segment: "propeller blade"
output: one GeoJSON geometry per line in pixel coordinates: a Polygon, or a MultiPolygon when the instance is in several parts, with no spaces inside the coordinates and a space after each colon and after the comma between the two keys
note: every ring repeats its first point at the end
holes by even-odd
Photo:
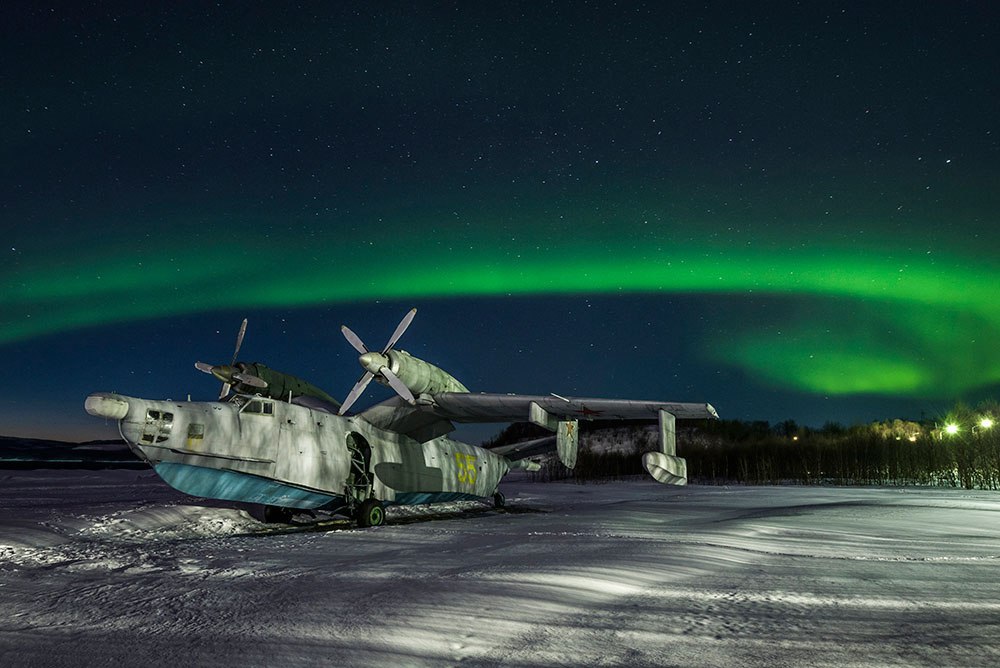
{"type": "Polygon", "coordinates": [[[240,350],[243,346],[243,338],[247,331],[247,319],[243,317],[243,323],[240,327],[240,333],[236,335],[236,350],[233,351],[233,361],[228,364],[231,366],[236,363],[236,357],[240,355],[240,350]]]}
{"type": "Polygon", "coordinates": [[[257,388],[266,388],[268,385],[266,381],[256,376],[250,374],[238,372],[233,374],[232,378],[243,384],[257,388]]]}
{"type": "Polygon", "coordinates": [[[353,388],[339,409],[338,415],[344,415],[347,411],[364,391],[369,383],[374,377],[373,373],[365,372],[353,388]]]}
{"type": "Polygon", "coordinates": [[[231,363],[229,364],[231,365],[235,364],[238,355],[243,342],[247,326],[247,320],[248,319],[244,318],[239,331],[237,338],[236,345],[231,363]]]}
{"type": "Polygon", "coordinates": [[[231,385],[234,381],[257,387],[266,387],[266,382],[249,374],[239,374],[235,366],[246,332],[248,320],[244,318],[239,329],[232,360],[229,365],[212,365],[199,361],[195,363],[195,367],[200,371],[211,374],[223,382],[219,398],[220,400],[225,398],[231,390],[231,385]],[[256,383],[265,383],[262,386],[256,383]]]}
{"type": "Polygon", "coordinates": [[[369,351],[365,345],[357,335],[345,325],[341,325],[341,329],[344,336],[347,340],[359,353],[364,354],[368,353],[369,351]]]}
{"type": "Polygon", "coordinates": [[[389,384],[396,392],[402,398],[412,405],[415,401],[413,394],[407,386],[387,367],[383,367],[380,370],[381,375],[387,380],[389,384]]]}
{"type": "Polygon", "coordinates": [[[417,308],[412,308],[402,319],[391,337],[382,351],[383,355],[392,348],[406,330],[414,318],[417,311],[417,308]]]}

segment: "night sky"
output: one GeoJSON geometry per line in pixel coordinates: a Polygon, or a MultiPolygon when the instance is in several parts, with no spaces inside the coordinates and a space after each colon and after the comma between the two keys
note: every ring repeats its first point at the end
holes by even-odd
{"type": "MultiPolygon", "coordinates": [[[[336,396],[345,396],[362,371],[338,327],[346,322],[371,347],[380,347],[409,307],[420,309],[399,347],[443,367],[473,390],[712,402],[724,418],[850,423],[889,417],[936,417],[958,400],[974,402],[1000,390],[1000,10],[992,2],[755,3],[163,3],[14,3],[0,24],[0,230],[0,350],[7,379],[0,401],[0,434],[79,439],[115,436],[116,428],[84,413],[84,397],[101,389],[150,398],[214,398],[219,384],[194,369],[194,361],[228,363],[242,317],[250,318],[242,358],[303,376],[336,396]]],[[[374,384],[357,408],[392,395],[374,384]]]]}

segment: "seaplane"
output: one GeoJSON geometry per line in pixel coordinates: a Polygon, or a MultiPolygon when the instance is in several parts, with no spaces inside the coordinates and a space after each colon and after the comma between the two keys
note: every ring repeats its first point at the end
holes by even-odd
{"type": "Polygon", "coordinates": [[[538,469],[537,457],[554,453],[567,468],[576,466],[580,420],[659,420],[659,449],[643,454],[643,467],[656,481],[680,486],[687,483],[687,463],[676,454],[675,420],[719,418],[711,404],[471,392],[448,372],[395,347],[417,312],[409,310],[382,349],[371,349],[345,324],[341,332],[358,354],[363,373],[342,403],[307,381],[257,363],[237,362],[248,322],[242,321],[231,363],[218,365],[196,362],[195,367],[223,382],[217,401],[153,400],[100,391],[87,396],[84,409],[93,416],[117,421],[121,435],[131,450],[173,488],[195,497],[262,505],[266,522],[290,523],[296,514],[323,511],[353,519],[360,528],[383,525],[386,507],[474,499],[492,501],[496,508],[506,504],[499,484],[510,471],[538,469]],[[550,436],[488,449],[449,438],[457,423],[507,423],[527,420],[552,432],[550,436]],[[349,411],[373,379],[393,389],[397,395],[352,415],[349,411]]]}

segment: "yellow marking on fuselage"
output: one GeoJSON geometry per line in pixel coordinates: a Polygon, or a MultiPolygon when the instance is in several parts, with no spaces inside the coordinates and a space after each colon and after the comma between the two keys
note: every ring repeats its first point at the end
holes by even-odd
{"type": "Polygon", "coordinates": [[[457,477],[459,482],[464,484],[475,485],[477,478],[477,471],[475,467],[476,457],[472,455],[456,452],[455,456],[458,467],[457,477]]]}

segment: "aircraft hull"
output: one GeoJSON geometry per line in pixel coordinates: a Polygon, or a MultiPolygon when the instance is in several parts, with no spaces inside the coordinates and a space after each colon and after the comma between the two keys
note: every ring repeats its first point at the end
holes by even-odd
{"type": "Polygon", "coordinates": [[[307,490],[274,480],[236,471],[195,465],[161,461],[153,466],[157,474],[172,487],[192,496],[302,509],[322,509],[336,510],[347,505],[344,495],[328,494],[307,490]]]}
{"type": "MultiPolygon", "coordinates": [[[[226,470],[166,462],[160,462],[154,466],[154,470],[163,480],[176,489],[192,496],[302,509],[336,511],[348,506],[345,495],[335,495],[312,491],[257,476],[226,470]]],[[[474,494],[459,492],[397,492],[390,505],[415,505],[482,498],[474,494]]]]}

